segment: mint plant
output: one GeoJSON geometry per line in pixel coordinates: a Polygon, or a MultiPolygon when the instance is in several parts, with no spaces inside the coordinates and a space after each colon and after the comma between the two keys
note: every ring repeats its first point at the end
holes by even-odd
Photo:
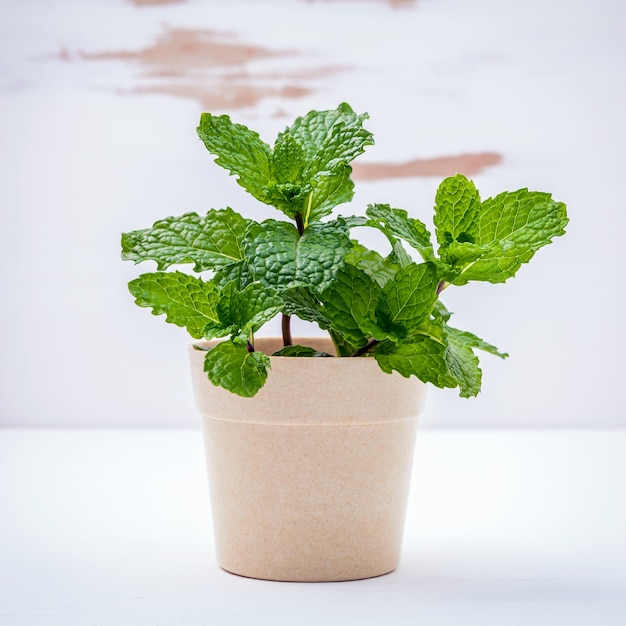
{"type": "Polygon", "coordinates": [[[550,194],[522,189],[482,200],[473,182],[460,174],[443,180],[436,194],[434,212],[435,245],[425,224],[401,209],[384,204],[369,205],[362,216],[330,217],[335,208],[354,197],[350,163],[373,143],[373,135],[362,126],[368,114],[358,115],[345,103],[334,110],[308,112],[279,134],[272,148],[257,133],[223,115],[202,114],[197,132],[207,149],[250,195],[282,213],[282,219],[254,221],[229,208],[209,210],[206,215],[190,213],[157,221],[151,228],[122,234],[122,258],[136,262],[155,261],[157,271],[141,275],[128,285],[137,305],[166,316],[166,321],[185,328],[196,339],[226,338],[206,353],[203,367],[212,383],[242,396],[253,397],[265,383],[270,367],[270,357],[255,350],[254,334],[273,317],[282,316],[283,347],[275,356],[328,357],[307,346],[293,345],[289,323],[293,316],[312,322],[330,334],[338,357],[374,358],[385,373],[395,371],[444,388],[458,388],[462,397],[476,396],[482,384],[477,349],[502,358],[508,356],[475,335],[449,325],[451,315],[439,297],[445,289],[475,281],[503,283],[555,237],[563,234],[567,220],[565,204],[553,200],[550,194]],[[389,242],[389,250],[384,254],[358,243],[351,230],[364,227],[380,230],[389,242]],[[167,268],[190,263],[196,275],[167,268]]]}

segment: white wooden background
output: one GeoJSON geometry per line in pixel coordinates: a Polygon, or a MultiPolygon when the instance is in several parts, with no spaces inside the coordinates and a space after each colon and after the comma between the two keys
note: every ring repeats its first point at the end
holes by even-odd
{"type": "Polygon", "coordinates": [[[224,113],[259,130],[268,142],[293,118],[313,108],[331,108],[345,99],[359,111],[369,111],[377,143],[361,159],[364,164],[404,165],[410,176],[359,181],[352,212],[361,213],[368,202],[389,202],[429,222],[435,192],[443,159],[462,156],[451,167],[478,168],[474,177],[484,196],[522,187],[548,191],[568,204],[571,221],[567,236],[537,254],[536,261],[505,286],[475,285],[444,293],[459,327],[470,329],[512,354],[506,363],[485,355],[483,394],[476,400],[462,400],[452,391],[432,390],[423,425],[451,427],[512,426],[612,426],[624,424],[623,240],[626,227],[623,185],[626,95],[625,4],[616,0],[540,0],[292,1],[264,0],[149,2],[114,0],[0,0],[0,425],[164,426],[196,425],[187,373],[185,332],[134,306],[125,284],[144,268],[119,261],[120,232],[144,227],[167,215],[231,206],[243,212],[257,207],[224,171],[214,165],[194,133],[201,110],[224,113]]]}

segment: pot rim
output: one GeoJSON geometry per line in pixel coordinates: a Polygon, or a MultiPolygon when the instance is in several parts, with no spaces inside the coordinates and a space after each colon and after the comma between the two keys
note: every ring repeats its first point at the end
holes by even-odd
{"type": "MultiPolygon", "coordinates": [[[[386,373],[372,357],[337,357],[333,358],[279,357],[270,356],[271,367],[265,384],[253,398],[243,398],[211,383],[203,369],[203,356],[207,352],[194,347],[197,343],[217,345],[220,341],[190,343],[189,352],[196,408],[203,417],[239,422],[292,425],[373,424],[414,419],[423,411],[426,393],[426,384],[414,377],[406,378],[396,372],[386,373]]],[[[277,338],[258,338],[255,342],[256,348],[282,346],[282,340],[277,338]]],[[[331,339],[311,338],[312,347],[327,349],[332,343],[331,339]]],[[[298,341],[309,341],[308,337],[298,341]]]]}
{"type": "MultiPolygon", "coordinates": [[[[320,336],[314,337],[297,337],[292,340],[292,346],[300,345],[306,347],[311,347],[322,352],[328,353],[331,357],[342,358],[337,356],[333,341],[328,337],[320,336]]],[[[262,352],[268,356],[273,357],[273,353],[285,346],[284,345],[282,338],[277,336],[267,336],[263,337],[255,337],[254,344],[255,350],[262,352]]],[[[212,340],[201,340],[192,342],[191,345],[195,350],[205,351],[221,343],[228,341],[228,338],[221,338],[212,340]]],[[[276,358],[304,358],[298,357],[282,356],[276,358]]]]}

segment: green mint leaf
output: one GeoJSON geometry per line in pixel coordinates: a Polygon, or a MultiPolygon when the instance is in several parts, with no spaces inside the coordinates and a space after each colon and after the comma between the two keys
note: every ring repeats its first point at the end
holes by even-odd
{"type": "Polygon", "coordinates": [[[324,306],[324,314],[330,321],[331,328],[338,333],[352,346],[358,348],[366,345],[370,336],[376,332],[374,312],[382,294],[382,290],[378,284],[363,271],[351,265],[347,265],[338,272],[335,281],[320,294],[320,299],[324,306]]]}
{"type": "Polygon", "coordinates": [[[257,133],[240,124],[233,123],[227,115],[214,116],[209,113],[202,113],[197,131],[198,135],[210,153],[217,156],[214,162],[238,177],[238,183],[255,198],[265,203],[270,203],[267,188],[270,178],[270,159],[272,151],[269,145],[262,141],[257,133]]]}
{"type": "Polygon", "coordinates": [[[317,111],[312,111],[297,119],[285,132],[297,140],[303,148],[307,159],[310,164],[309,171],[317,172],[331,169],[337,162],[342,161],[347,164],[362,153],[366,145],[373,145],[373,137],[371,133],[363,128],[363,122],[369,118],[367,114],[357,115],[348,104],[342,103],[335,110],[317,111]]]}
{"type": "Polygon", "coordinates": [[[526,246],[522,246],[507,242],[495,242],[489,246],[485,246],[485,253],[478,259],[468,264],[464,267],[459,266],[445,278],[451,283],[458,286],[464,285],[473,280],[494,283],[502,283],[514,276],[521,265],[528,262],[534,255],[535,251],[526,246]]]}
{"type": "Polygon", "coordinates": [[[199,278],[179,272],[143,274],[129,283],[129,289],[138,306],[151,308],[154,315],[165,314],[167,322],[186,328],[193,338],[211,338],[227,335],[228,331],[220,323],[216,308],[219,295],[214,285],[199,278]]]}
{"type": "Polygon", "coordinates": [[[307,165],[303,172],[303,182],[310,185],[311,193],[303,207],[303,218],[306,226],[329,214],[336,205],[349,201],[353,196],[353,184],[350,178],[351,169],[348,164],[365,150],[365,146],[373,144],[372,134],[363,128],[363,122],[368,118],[367,114],[357,115],[348,104],[342,103],[336,110],[312,111],[297,120],[279,136],[279,142],[285,134],[294,138],[304,150],[307,165]]]}
{"type": "Polygon", "coordinates": [[[462,343],[470,348],[476,348],[503,359],[509,357],[508,353],[501,352],[494,346],[481,339],[472,333],[447,326],[445,328],[446,335],[448,339],[453,339],[457,343],[462,343]]]}
{"type": "Polygon", "coordinates": [[[445,354],[445,345],[429,337],[418,335],[409,341],[396,344],[391,341],[383,341],[377,347],[374,355],[379,365],[384,372],[389,373],[396,371],[407,378],[413,375],[423,382],[429,382],[440,388],[453,388],[458,386],[458,381],[449,374],[445,354]]]}
{"type": "Polygon", "coordinates": [[[349,342],[339,333],[333,330],[330,330],[329,333],[334,345],[338,357],[349,357],[355,354],[358,348],[349,342]]]}
{"type": "Polygon", "coordinates": [[[222,267],[214,274],[213,281],[220,290],[230,283],[233,283],[239,290],[243,290],[245,287],[253,282],[247,262],[244,260],[222,267]]]}
{"type": "Polygon", "coordinates": [[[419,264],[414,263],[400,269],[393,278],[384,286],[383,295],[376,309],[376,318],[380,327],[385,331],[387,337],[402,339],[412,334],[429,315],[437,298],[436,292],[438,281],[435,265],[431,263],[425,263],[419,264]]]}
{"type": "Polygon", "coordinates": [[[483,248],[483,254],[470,262],[470,255],[461,260],[460,265],[467,264],[449,281],[456,285],[462,285],[472,280],[477,280],[500,283],[514,276],[522,264],[528,262],[540,248],[550,243],[554,237],[564,235],[564,229],[568,221],[565,204],[553,200],[550,194],[523,189],[513,192],[506,192],[482,202],[475,230],[475,245],[483,248]]]}
{"type": "Polygon", "coordinates": [[[288,133],[284,133],[279,136],[274,147],[270,160],[270,170],[271,178],[281,183],[301,183],[303,171],[306,164],[304,150],[298,141],[288,133]]]}
{"type": "Polygon", "coordinates": [[[303,320],[315,323],[322,329],[326,330],[330,329],[330,321],[322,311],[320,302],[307,287],[298,286],[281,291],[280,294],[284,304],[283,312],[287,315],[291,316],[295,316],[303,320]]]}
{"type": "Polygon", "coordinates": [[[391,253],[387,257],[390,262],[399,266],[400,267],[406,267],[414,262],[412,258],[406,251],[400,240],[393,241],[391,253]]]}
{"type": "Polygon", "coordinates": [[[249,352],[244,344],[234,343],[230,341],[225,341],[220,343],[207,352],[204,361],[204,370],[208,375],[209,380],[215,385],[222,387],[231,392],[243,397],[253,397],[265,384],[267,377],[267,371],[271,366],[269,357],[261,352],[249,352]]]}
{"type": "Polygon", "coordinates": [[[353,247],[348,252],[345,257],[345,262],[365,272],[371,278],[376,281],[381,288],[392,278],[393,278],[400,267],[392,258],[385,258],[376,251],[367,248],[357,242],[353,241],[353,247]]]}
{"type": "Polygon", "coordinates": [[[268,203],[285,214],[290,218],[295,219],[297,215],[302,213],[303,199],[302,186],[291,183],[277,183],[273,181],[267,186],[268,198],[268,203]]]}
{"type": "Polygon", "coordinates": [[[305,225],[308,225],[331,213],[336,206],[352,201],[354,193],[354,184],[350,177],[352,170],[350,166],[340,162],[330,170],[317,173],[310,179],[311,192],[306,202],[303,216],[305,225]]]}
{"type": "Polygon", "coordinates": [[[332,357],[332,355],[324,352],[320,352],[310,347],[298,345],[289,345],[272,354],[272,356],[301,357],[332,357]]]}
{"type": "Polygon", "coordinates": [[[283,289],[296,286],[304,286],[320,292],[333,281],[337,272],[343,266],[345,254],[352,246],[345,223],[338,220],[322,224],[316,223],[307,228],[301,237],[293,224],[272,220],[267,220],[261,223],[254,223],[250,225],[244,246],[246,257],[250,259],[250,270],[254,278],[269,286],[283,289]]]}
{"type": "Polygon", "coordinates": [[[527,188],[512,192],[505,192],[487,200],[482,204],[478,228],[477,245],[490,245],[494,240],[505,241],[528,247],[535,250],[550,242],[552,237],[563,235],[567,223],[566,208],[563,203],[554,201],[549,193],[529,191],[527,188]]]}
{"type": "Polygon", "coordinates": [[[302,178],[303,171],[306,165],[304,151],[298,141],[288,134],[282,134],[277,141],[270,159],[270,169],[271,181],[268,185],[268,191],[270,195],[272,205],[294,219],[297,213],[301,213],[305,198],[311,191],[310,185],[304,185],[302,178]]]}
{"type": "Polygon", "coordinates": [[[444,352],[445,360],[449,375],[456,380],[460,390],[460,397],[470,397],[475,396],[479,393],[481,388],[482,372],[479,367],[479,360],[474,353],[470,345],[461,337],[452,331],[447,333],[447,345],[444,352]]]}
{"type": "Polygon", "coordinates": [[[298,245],[300,237],[296,228],[291,223],[273,220],[266,220],[260,223],[254,223],[250,225],[244,247],[246,257],[249,261],[249,269],[254,279],[259,280],[272,287],[287,287],[297,285],[296,258],[298,245]]]}
{"type": "Polygon", "coordinates": [[[424,321],[414,336],[402,342],[383,341],[376,349],[375,356],[384,372],[397,371],[406,377],[414,375],[424,382],[429,382],[439,387],[448,388],[458,387],[460,397],[474,397],[480,392],[482,375],[479,365],[479,361],[472,349],[478,348],[503,358],[508,355],[500,353],[495,347],[470,333],[444,325],[443,317],[438,310],[435,320],[424,321]]]}
{"type": "Polygon", "coordinates": [[[395,371],[408,378],[413,375],[424,382],[431,383],[440,388],[452,388],[459,387],[461,397],[475,396],[480,390],[482,372],[478,366],[478,360],[469,347],[462,343],[458,343],[453,339],[446,345],[427,336],[416,336],[409,341],[396,344],[390,341],[381,342],[375,352],[375,357],[382,370],[388,373],[395,371]]]}
{"type": "Polygon", "coordinates": [[[283,302],[274,289],[269,288],[256,281],[241,291],[235,283],[228,284],[222,291],[216,307],[220,322],[225,327],[233,328],[232,332],[240,332],[247,336],[257,331],[260,327],[280,313],[283,307],[283,302]]]}
{"type": "Polygon", "coordinates": [[[474,262],[486,254],[486,248],[467,242],[460,243],[454,240],[449,246],[440,250],[444,261],[451,266],[456,266],[461,271],[462,267],[474,262]]]}
{"type": "Polygon", "coordinates": [[[434,319],[437,320],[441,319],[443,323],[447,322],[450,318],[452,314],[445,306],[439,298],[435,302],[432,312],[431,312],[434,319]]]}
{"type": "Polygon", "coordinates": [[[194,263],[194,271],[199,272],[211,269],[217,269],[236,262],[242,259],[242,241],[249,221],[229,208],[221,210],[211,210],[203,217],[195,213],[188,213],[178,217],[170,217],[156,222],[152,228],[134,231],[122,235],[122,258],[137,263],[148,260],[155,260],[160,271],[174,264],[194,263]]]}
{"type": "Polygon", "coordinates": [[[425,225],[419,220],[409,217],[407,212],[401,209],[393,208],[385,204],[376,204],[368,206],[366,213],[370,220],[369,224],[381,230],[388,238],[393,246],[396,238],[401,239],[417,250],[425,261],[434,261],[434,254],[431,241],[431,236],[425,225]]]}
{"type": "Polygon", "coordinates": [[[346,104],[342,104],[336,110],[311,112],[295,121],[293,125],[278,136],[273,150],[253,131],[242,125],[233,123],[227,115],[217,116],[203,112],[197,132],[209,151],[217,156],[216,163],[237,176],[239,184],[260,201],[273,206],[294,219],[298,214],[306,226],[329,214],[336,205],[352,200],[353,184],[350,178],[351,169],[348,163],[364,151],[365,146],[373,142],[371,133],[362,127],[367,114],[358,115],[346,104]]]}
{"type": "Polygon", "coordinates": [[[508,354],[500,352],[497,348],[481,339],[472,333],[444,325],[444,332],[446,344],[445,357],[450,375],[458,381],[461,397],[471,397],[479,394],[481,387],[482,372],[479,367],[479,361],[473,350],[479,349],[504,359],[508,354]]]}
{"type": "Polygon", "coordinates": [[[349,229],[360,227],[365,227],[370,225],[370,220],[364,216],[359,216],[354,215],[350,216],[339,216],[338,219],[341,219],[346,225],[349,229]]]}
{"type": "Polygon", "coordinates": [[[436,228],[436,234],[437,240],[441,247],[445,248],[453,242],[475,242],[476,236],[476,230],[481,204],[480,196],[473,182],[462,175],[458,175],[444,179],[439,186],[436,196],[434,223],[436,228]]]}

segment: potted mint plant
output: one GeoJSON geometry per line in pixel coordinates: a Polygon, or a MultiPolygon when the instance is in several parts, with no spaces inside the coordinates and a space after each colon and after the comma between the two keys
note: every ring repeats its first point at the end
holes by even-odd
{"type": "Polygon", "coordinates": [[[271,147],[257,133],[223,115],[202,114],[197,132],[207,149],[255,200],[276,208],[280,219],[257,221],[228,208],[167,218],[122,236],[122,257],[135,262],[155,261],[157,271],[141,275],[128,286],[138,305],[185,329],[197,342],[190,349],[195,400],[203,419],[218,561],[225,570],[248,576],[278,580],[348,580],[392,572],[399,560],[417,417],[423,407],[426,384],[457,389],[464,398],[480,392],[481,372],[476,351],[507,356],[473,333],[453,327],[440,295],[447,289],[478,281],[503,283],[555,237],[564,234],[566,207],[546,193],[522,189],[482,200],[473,182],[459,174],[442,181],[435,197],[434,240],[424,222],[384,203],[369,205],[361,215],[331,216],[337,207],[353,199],[350,163],[374,140],[363,124],[367,118],[343,103],[335,110],[311,111],[280,133],[271,147]],[[292,317],[314,323],[327,333],[327,338],[291,338],[292,317]],[[381,231],[389,243],[386,251],[371,250],[356,239],[364,227],[381,231]],[[256,338],[257,331],[276,316],[281,316],[281,338],[256,338]],[[191,265],[192,272],[165,271],[181,264],[191,265]]]}

